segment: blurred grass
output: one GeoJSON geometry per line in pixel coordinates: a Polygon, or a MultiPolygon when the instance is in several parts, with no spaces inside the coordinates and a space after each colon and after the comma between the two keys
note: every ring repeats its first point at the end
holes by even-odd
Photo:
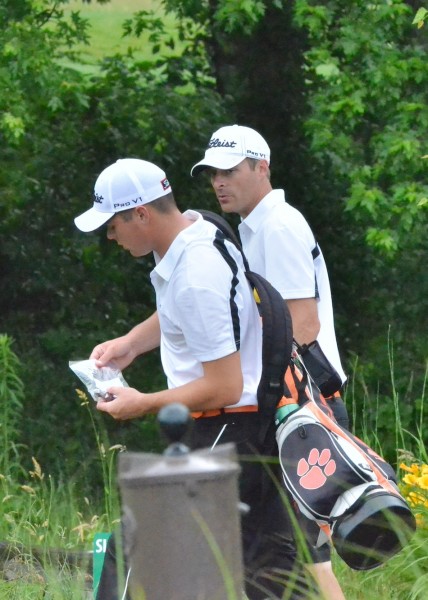
{"type": "MultiPolygon", "coordinates": [[[[136,59],[143,60],[152,58],[151,47],[148,41],[149,32],[143,33],[140,37],[123,35],[123,24],[125,20],[130,19],[135,12],[145,10],[154,12],[156,16],[162,18],[166,29],[169,33],[173,34],[175,29],[175,21],[171,15],[165,16],[160,0],[112,0],[106,4],[99,4],[94,0],[89,4],[80,0],[71,0],[64,6],[66,13],[79,12],[81,17],[87,20],[89,24],[88,33],[90,40],[89,45],[81,44],[76,47],[79,52],[80,59],[79,63],[71,63],[71,61],[62,61],[62,64],[76,68],[83,72],[92,73],[98,70],[97,65],[103,58],[117,54],[126,54],[131,47],[136,59]]],[[[166,47],[165,55],[173,52],[166,47]]]]}
{"type": "Polygon", "coordinates": [[[347,600],[425,600],[428,596],[428,578],[427,529],[419,528],[415,534],[409,544],[399,553],[383,565],[368,571],[356,571],[349,568],[337,555],[334,550],[332,557],[334,571],[340,583],[347,600]]]}

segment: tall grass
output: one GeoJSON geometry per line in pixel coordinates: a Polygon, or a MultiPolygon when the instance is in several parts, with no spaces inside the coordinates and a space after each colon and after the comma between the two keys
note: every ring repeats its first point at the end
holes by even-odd
{"type": "Polygon", "coordinates": [[[23,406],[22,402],[24,395],[24,386],[19,376],[19,360],[12,350],[12,340],[5,335],[0,335],[0,414],[1,418],[0,425],[0,471],[3,475],[3,477],[16,475],[20,467],[19,456],[19,448],[16,441],[19,437],[19,423],[22,416],[23,406]]]}
{"type": "MultiPolygon", "coordinates": [[[[348,568],[337,556],[333,555],[334,569],[345,593],[347,600],[423,600],[427,598],[428,580],[428,468],[427,451],[424,441],[426,434],[423,428],[428,368],[427,363],[421,396],[418,396],[418,414],[413,432],[403,428],[401,413],[403,407],[401,398],[396,385],[396,366],[392,341],[388,335],[387,348],[390,376],[389,404],[393,409],[392,425],[390,432],[395,441],[397,472],[400,489],[416,516],[418,528],[410,543],[398,554],[382,566],[368,572],[356,572],[348,568]]],[[[378,390],[371,391],[362,378],[356,386],[358,366],[358,359],[354,365],[354,376],[348,389],[346,400],[354,424],[358,425],[360,436],[382,455],[382,436],[379,432],[380,426],[379,417],[380,399],[378,390]],[[358,396],[363,390],[363,400],[358,396]]]]}
{"type": "MultiPolygon", "coordinates": [[[[28,456],[26,445],[20,442],[19,422],[22,417],[22,400],[24,393],[24,386],[19,376],[20,363],[12,348],[12,340],[3,334],[0,339],[0,486],[2,493],[0,503],[0,571],[4,573],[0,583],[0,600],[4,598],[23,600],[48,597],[52,599],[82,599],[82,589],[92,585],[88,582],[91,560],[90,552],[94,535],[101,531],[111,531],[120,511],[114,476],[114,461],[116,452],[123,447],[108,448],[105,432],[100,431],[94,426],[104,484],[104,506],[96,506],[91,498],[82,496],[72,481],[56,481],[45,472],[35,457],[28,456]]],[[[87,407],[88,403],[83,394],[83,406],[87,407]]]]}
{"type": "MultiPolygon", "coordinates": [[[[26,448],[19,440],[19,421],[22,416],[22,400],[24,387],[19,377],[19,360],[12,350],[12,341],[5,336],[0,336],[0,361],[1,461],[0,482],[2,493],[0,505],[0,542],[9,549],[9,572],[16,578],[12,581],[0,581],[0,599],[36,600],[40,598],[81,600],[85,589],[90,591],[91,583],[88,579],[89,562],[81,559],[78,568],[72,566],[73,560],[55,560],[69,552],[69,558],[91,550],[94,534],[112,530],[121,513],[116,485],[115,456],[123,447],[109,447],[107,435],[93,417],[93,410],[84,392],[77,393],[82,409],[87,411],[92,421],[104,486],[104,503],[96,506],[89,490],[87,497],[78,493],[72,482],[54,481],[44,470],[35,457],[26,456],[26,448]]],[[[381,567],[365,572],[351,571],[333,551],[334,569],[348,600],[425,600],[428,587],[428,477],[427,452],[421,436],[426,385],[425,379],[420,408],[421,415],[413,432],[404,430],[399,419],[400,402],[391,376],[391,397],[397,410],[396,426],[400,430],[391,432],[401,447],[397,450],[401,491],[408,500],[417,517],[418,529],[411,541],[401,552],[381,567]],[[417,449],[417,453],[409,451],[410,446],[417,449]]],[[[382,454],[382,440],[375,430],[366,428],[367,441],[375,440],[382,454]]],[[[351,385],[346,399],[350,411],[354,412],[356,390],[351,385]]],[[[299,551],[302,556],[308,556],[302,537],[298,535],[299,551]]],[[[364,415],[360,412],[356,419],[364,421],[364,415]]]]}

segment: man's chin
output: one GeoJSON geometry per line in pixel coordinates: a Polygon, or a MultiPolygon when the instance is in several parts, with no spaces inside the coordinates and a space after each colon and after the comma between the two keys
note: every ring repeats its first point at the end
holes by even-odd
{"type": "Polygon", "coordinates": [[[221,211],[225,213],[229,213],[233,212],[232,208],[227,202],[221,203],[221,202],[219,203],[221,211]]]}
{"type": "Polygon", "coordinates": [[[128,250],[132,257],[137,259],[141,259],[151,253],[149,252],[145,252],[128,250]]]}

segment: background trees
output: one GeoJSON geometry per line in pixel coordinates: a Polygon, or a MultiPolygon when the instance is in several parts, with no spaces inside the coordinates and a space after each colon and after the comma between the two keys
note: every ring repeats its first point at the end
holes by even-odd
{"type": "MultiPolygon", "coordinates": [[[[396,387],[408,429],[414,430],[426,365],[427,285],[426,266],[426,170],[427,91],[426,28],[412,25],[415,7],[406,2],[312,1],[164,0],[162,7],[176,18],[176,31],[168,31],[161,15],[143,9],[128,18],[125,30],[142,53],[108,56],[88,75],[81,69],[75,46],[89,37],[85,22],[63,2],[44,0],[2,1],[0,8],[0,107],[1,271],[0,330],[16,339],[14,348],[24,364],[26,389],[23,436],[31,452],[53,468],[77,477],[94,477],[88,466],[93,446],[89,422],[73,390],[78,385],[67,365],[69,359],[85,357],[97,341],[120,334],[153,309],[153,294],[147,278],[151,261],[138,264],[106,243],[102,233],[84,236],[74,229],[73,217],[87,207],[96,175],[119,156],[142,156],[166,169],[181,207],[217,207],[206,180],[190,180],[189,169],[199,158],[212,131],[223,124],[236,122],[257,128],[271,144],[273,185],[285,188],[290,202],[306,214],[327,256],[333,289],[340,346],[350,374],[358,357],[358,368],[351,380],[357,405],[364,400],[367,413],[387,430],[394,417],[387,346],[388,330],[394,347],[396,387]]],[[[119,425],[103,419],[116,441],[138,448],[153,448],[156,440],[149,420],[119,425]]],[[[149,390],[164,384],[156,356],[144,358],[126,374],[130,384],[149,390]]]]}

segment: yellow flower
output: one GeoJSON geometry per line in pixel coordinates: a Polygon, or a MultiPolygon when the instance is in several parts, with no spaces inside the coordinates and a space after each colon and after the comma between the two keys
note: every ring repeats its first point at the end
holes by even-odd
{"type": "Polygon", "coordinates": [[[406,474],[403,478],[403,480],[406,484],[414,486],[417,486],[417,483],[418,479],[416,475],[412,474],[406,474]]]}
{"type": "Polygon", "coordinates": [[[402,470],[412,474],[415,475],[420,475],[420,472],[422,468],[422,466],[416,463],[413,463],[409,466],[402,462],[399,466],[402,470]]]}
{"type": "Polygon", "coordinates": [[[428,473],[419,478],[418,480],[418,484],[421,489],[428,490],[428,473]]]}
{"type": "Polygon", "coordinates": [[[419,513],[415,513],[415,518],[417,527],[420,528],[424,527],[425,522],[423,517],[424,516],[419,513]]]}
{"type": "Polygon", "coordinates": [[[412,491],[408,493],[408,498],[410,501],[411,502],[415,504],[423,504],[425,500],[424,496],[421,494],[417,492],[412,491]]]}

